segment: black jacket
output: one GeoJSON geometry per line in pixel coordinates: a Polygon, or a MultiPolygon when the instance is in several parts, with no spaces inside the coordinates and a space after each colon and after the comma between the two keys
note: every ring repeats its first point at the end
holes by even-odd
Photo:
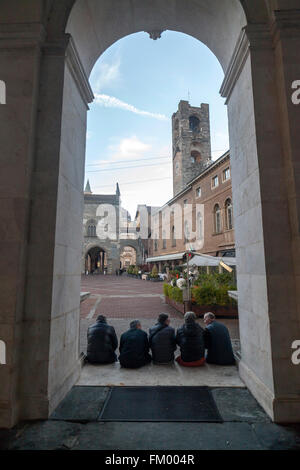
{"type": "Polygon", "coordinates": [[[140,329],[135,329],[130,329],[121,335],[120,344],[119,348],[120,352],[119,361],[122,366],[128,368],[137,368],[143,366],[151,361],[151,357],[149,353],[149,346],[148,337],[146,333],[140,329]]]}
{"type": "Polygon", "coordinates": [[[181,357],[184,362],[191,362],[196,361],[201,359],[205,356],[204,335],[204,331],[202,327],[194,321],[192,321],[185,324],[177,330],[176,341],[180,348],[181,352],[181,357]]]}
{"type": "Polygon", "coordinates": [[[235,364],[235,361],[230,337],[229,332],[227,328],[224,324],[215,321],[208,325],[205,330],[204,335],[207,351],[206,362],[209,363],[221,365],[231,365],[235,364]]]}
{"type": "Polygon", "coordinates": [[[114,328],[106,323],[102,321],[98,321],[92,325],[88,328],[87,337],[87,358],[89,362],[94,363],[112,363],[116,361],[117,357],[114,351],[118,348],[118,340],[114,328]]]}
{"type": "Polygon", "coordinates": [[[174,352],[176,348],[175,330],[171,327],[165,324],[162,324],[158,322],[158,323],[149,329],[149,343],[152,353],[153,361],[157,363],[166,363],[170,362],[174,360],[174,352]]]}

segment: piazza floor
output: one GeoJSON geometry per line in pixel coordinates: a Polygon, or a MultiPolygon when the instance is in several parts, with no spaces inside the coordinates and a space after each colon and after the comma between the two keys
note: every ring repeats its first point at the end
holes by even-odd
{"type": "MultiPolygon", "coordinates": [[[[82,277],[82,283],[81,292],[90,292],[90,297],[81,303],[80,338],[80,351],[86,353],[86,334],[88,326],[94,322],[99,314],[106,315],[108,323],[114,326],[119,340],[121,334],[128,329],[131,320],[140,319],[143,329],[147,332],[156,321],[159,313],[164,312],[169,314],[172,326],[176,329],[183,324],[183,315],[164,302],[163,289],[163,282],[144,281],[126,276],[90,275],[82,277]]],[[[183,368],[176,363],[166,366],[159,366],[151,364],[136,370],[121,369],[118,362],[111,365],[91,365],[87,364],[83,367],[81,376],[76,385],[97,386],[114,386],[163,385],[194,386],[227,387],[245,387],[239,376],[236,366],[224,367],[207,364],[203,367],[195,369],[183,368]]],[[[229,329],[234,348],[238,342],[239,338],[238,320],[221,320],[229,329]]],[[[196,320],[203,326],[203,320],[196,320]]]]}

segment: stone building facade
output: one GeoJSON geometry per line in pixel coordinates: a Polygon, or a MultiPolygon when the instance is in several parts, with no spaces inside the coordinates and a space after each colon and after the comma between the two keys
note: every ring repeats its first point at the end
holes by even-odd
{"type": "Polygon", "coordinates": [[[209,104],[203,104],[199,107],[194,107],[190,106],[189,102],[181,100],[178,107],[178,111],[172,115],[172,133],[173,155],[173,196],[175,196],[183,190],[184,190],[189,181],[206,168],[211,161],[211,144],[210,131],[209,108],[209,104]]]}
{"type": "Polygon", "coordinates": [[[117,185],[115,194],[108,195],[104,194],[93,194],[88,180],[85,188],[84,197],[83,232],[82,267],[82,273],[89,273],[100,274],[102,273],[113,274],[123,266],[128,258],[124,253],[131,254],[131,259],[139,264],[143,264],[143,249],[137,235],[131,229],[131,224],[128,218],[128,212],[121,207],[121,202],[119,185],[117,185]],[[111,214],[112,207],[114,209],[111,214]]]}

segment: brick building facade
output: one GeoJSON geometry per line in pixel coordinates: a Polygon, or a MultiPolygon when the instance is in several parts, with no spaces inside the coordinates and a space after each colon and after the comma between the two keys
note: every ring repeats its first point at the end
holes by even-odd
{"type": "Polygon", "coordinates": [[[214,256],[235,255],[234,227],[230,165],[230,155],[227,151],[223,156],[211,164],[199,175],[190,182],[184,189],[157,211],[153,218],[153,257],[160,257],[189,250],[193,250],[214,256]]]}

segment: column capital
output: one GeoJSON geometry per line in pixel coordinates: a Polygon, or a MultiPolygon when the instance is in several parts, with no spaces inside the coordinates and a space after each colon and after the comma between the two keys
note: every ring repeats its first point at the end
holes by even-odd
{"type": "Polygon", "coordinates": [[[94,96],[87,76],[83,66],[77,49],[74,40],[70,34],[63,34],[61,37],[44,43],[43,50],[44,55],[56,57],[61,57],[65,62],[75,82],[79,92],[86,106],[94,100],[94,96]]]}
{"type": "Polygon", "coordinates": [[[284,38],[291,38],[300,37],[300,9],[292,10],[274,11],[273,16],[273,21],[271,25],[271,29],[272,33],[274,46],[276,46],[278,41],[284,38]]]}
{"type": "Polygon", "coordinates": [[[69,35],[69,41],[66,53],[66,62],[69,69],[75,81],[82,98],[88,109],[88,104],[94,100],[94,96],[87,76],[83,66],[78,52],[74,41],[71,35],[69,35]]]}
{"type": "Polygon", "coordinates": [[[220,91],[221,96],[227,98],[227,102],[242,71],[250,52],[251,51],[268,49],[272,49],[272,40],[269,26],[266,24],[251,24],[242,29],[238,39],[226,72],[220,91]]]}

